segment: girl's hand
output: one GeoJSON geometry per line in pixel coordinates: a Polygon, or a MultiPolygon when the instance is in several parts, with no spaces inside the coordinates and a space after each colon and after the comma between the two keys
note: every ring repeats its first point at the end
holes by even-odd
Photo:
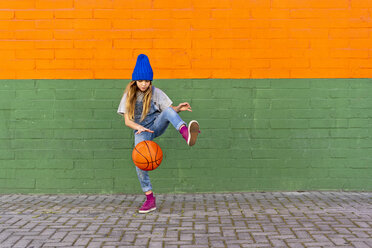
{"type": "Polygon", "coordinates": [[[139,134],[143,132],[148,132],[152,133],[155,132],[142,126],[140,126],[137,131],[136,134],[139,134]]]}
{"type": "Polygon", "coordinates": [[[188,111],[192,112],[190,104],[187,102],[183,102],[185,103],[181,103],[176,107],[180,110],[178,111],[188,111]]]}

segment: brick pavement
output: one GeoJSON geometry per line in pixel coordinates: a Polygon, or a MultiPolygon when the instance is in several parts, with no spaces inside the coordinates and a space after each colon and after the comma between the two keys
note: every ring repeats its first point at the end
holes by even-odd
{"type": "Polygon", "coordinates": [[[211,194],[157,194],[158,211],[145,215],[137,214],[136,210],[143,202],[145,196],[139,195],[0,195],[0,248],[72,247],[125,247],[181,248],[227,247],[232,248],[257,247],[372,247],[372,193],[354,192],[275,192],[271,193],[233,193],[211,194]]]}

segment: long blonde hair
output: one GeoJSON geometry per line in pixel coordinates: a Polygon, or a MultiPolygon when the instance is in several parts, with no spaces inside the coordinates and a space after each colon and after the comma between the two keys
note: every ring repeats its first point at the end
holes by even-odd
{"type": "MultiPolygon", "coordinates": [[[[134,120],[135,106],[137,98],[137,91],[139,91],[139,89],[137,86],[136,81],[131,81],[126,87],[124,94],[127,93],[126,100],[126,112],[128,115],[130,120],[134,120]]],[[[139,121],[143,121],[150,109],[151,104],[152,92],[152,81],[150,81],[150,85],[144,93],[143,102],[143,106],[141,120],[139,121]]]]}

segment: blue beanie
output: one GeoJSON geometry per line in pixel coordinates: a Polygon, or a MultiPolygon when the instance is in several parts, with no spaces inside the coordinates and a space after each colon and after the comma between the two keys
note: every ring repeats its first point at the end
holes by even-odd
{"type": "Polygon", "coordinates": [[[132,74],[132,79],[133,81],[140,80],[148,80],[152,81],[153,79],[153,72],[148,58],[145,54],[141,54],[137,57],[137,61],[134,70],[132,74]]]}

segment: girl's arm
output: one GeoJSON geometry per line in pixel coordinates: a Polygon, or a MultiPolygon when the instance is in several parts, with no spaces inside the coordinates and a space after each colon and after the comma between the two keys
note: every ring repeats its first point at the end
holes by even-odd
{"type": "Polygon", "coordinates": [[[154,131],[148,129],[140,125],[129,119],[128,115],[124,113],[124,115],[125,125],[135,130],[137,130],[136,134],[140,134],[140,133],[145,131],[148,132],[153,133],[154,131]]]}
{"type": "Polygon", "coordinates": [[[179,108],[171,105],[172,109],[173,108],[175,112],[179,113],[181,111],[178,109],[179,108]]]}
{"type": "Polygon", "coordinates": [[[187,111],[185,110],[192,112],[190,104],[187,102],[183,102],[185,103],[181,103],[177,106],[176,107],[171,105],[172,108],[178,113],[182,111],[187,111]]]}

